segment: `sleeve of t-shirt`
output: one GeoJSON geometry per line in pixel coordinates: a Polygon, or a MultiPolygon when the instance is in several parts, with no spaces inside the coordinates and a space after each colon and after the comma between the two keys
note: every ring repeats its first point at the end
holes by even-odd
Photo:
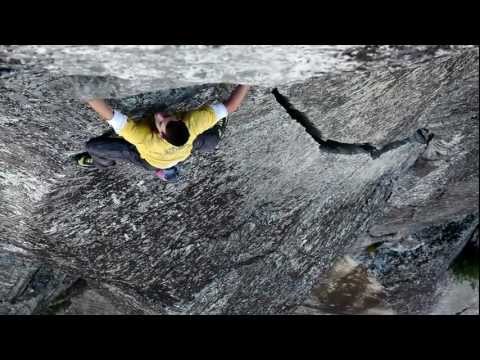
{"type": "Polygon", "coordinates": [[[228,111],[225,105],[221,103],[217,103],[209,106],[212,108],[215,113],[217,121],[228,116],[228,111]]]}
{"type": "Polygon", "coordinates": [[[199,135],[205,131],[211,128],[221,119],[227,116],[228,112],[226,108],[223,104],[212,104],[214,105],[205,106],[197,110],[192,111],[187,114],[187,121],[189,130],[192,136],[195,137],[199,135]]]}
{"type": "Polygon", "coordinates": [[[120,112],[116,110],[114,110],[114,114],[113,118],[107,121],[107,122],[114,130],[118,135],[120,132],[126,124],[128,117],[120,112]]]}

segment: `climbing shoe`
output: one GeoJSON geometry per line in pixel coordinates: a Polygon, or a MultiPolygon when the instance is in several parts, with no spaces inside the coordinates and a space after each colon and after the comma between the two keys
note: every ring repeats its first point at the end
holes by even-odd
{"type": "Polygon", "coordinates": [[[155,175],[161,179],[162,180],[168,182],[177,182],[179,179],[180,171],[179,173],[179,168],[175,166],[172,167],[167,169],[159,169],[155,171],[155,175]]]}
{"type": "Polygon", "coordinates": [[[76,156],[76,161],[79,166],[86,168],[94,168],[95,166],[93,162],[93,158],[87,153],[83,153],[76,156]]]}
{"type": "Polygon", "coordinates": [[[228,122],[228,116],[221,119],[216,126],[218,135],[220,139],[224,136],[228,122]]]}

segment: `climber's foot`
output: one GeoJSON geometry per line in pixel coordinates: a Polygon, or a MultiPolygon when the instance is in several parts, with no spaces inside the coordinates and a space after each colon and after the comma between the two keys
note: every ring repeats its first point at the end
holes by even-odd
{"type": "Polygon", "coordinates": [[[217,132],[220,139],[222,139],[225,133],[228,123],[228,117],[229,116],[225,117],[220,120],[219,121],[217,125],[217,132]]]}
{"type": "Polygon", "coordinates": [[[89,152],[85,152],[74,156],[74,160],[76,161],[79,166],[86,168],[95,168],[95,166],[93,162],[93,158],[87,153],[89,152]]]}
{"type": "Polygon", "coordinates": [[[179,176],[180,174],[179,169],[176,165],[172,167],[167,169],[159,169],[155,171],[155,175],[161,179],[162,180],[168,182],[176,182],[179,180],[179,176]]]}

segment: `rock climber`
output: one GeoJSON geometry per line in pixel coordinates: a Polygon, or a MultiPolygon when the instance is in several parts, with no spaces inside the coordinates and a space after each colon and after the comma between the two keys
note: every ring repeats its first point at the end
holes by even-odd
{"type": "Polygon", "coordinates": [[[152,119],[147,118],[136,121],[118,111],[113,109],[102,99],[93,99],[86,102],[98,115],[110,125],[118,136],[102,136],[91,139],[86,143],[86,152],[77,155],[75,159],[80,166],[90,168],[103,168],[115,165],[117,161],[127,161],[154,173],[163,180],[169,182],[177,181],[179,173],[177,164],[187,159],[191,154],[193,150],[203,152],[213,151],[218,143],[226,125],[227,116],[236,111],[246,96],[250,87],[246,85],[237,85],[226,102],[214,103],[189,112],[172,114],[158,112],[154,114],[152,119]]]}

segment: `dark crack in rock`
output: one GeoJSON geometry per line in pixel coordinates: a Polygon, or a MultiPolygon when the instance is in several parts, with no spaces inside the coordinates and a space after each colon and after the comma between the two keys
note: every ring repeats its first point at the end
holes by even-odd
{"type": "Polygon", "coordinates": [[[478,51],[472,51],[456,57],[435,59],[414,69],[347,76],[332,78],[319,78],[309,83],[293,86],[286,91],[292,104],[302,111],[317,127],[317,131],[338,141],[362,142],[369,141],[380,147],[426,125],[433,135],[425,151],[403,175],[397,179],[380,216],[373,220],[367,232],[358,235],[358,240],[348,253],[370,270],[372,276],[386,289],[387,300],[398,313],[426,313],[436,306],[440,286],[447,275],[449,266],[471,236],[478,223],[478,163],[478,51]],[[348,116],[352,111],[356,111],[355,116],[348,116]]]}

